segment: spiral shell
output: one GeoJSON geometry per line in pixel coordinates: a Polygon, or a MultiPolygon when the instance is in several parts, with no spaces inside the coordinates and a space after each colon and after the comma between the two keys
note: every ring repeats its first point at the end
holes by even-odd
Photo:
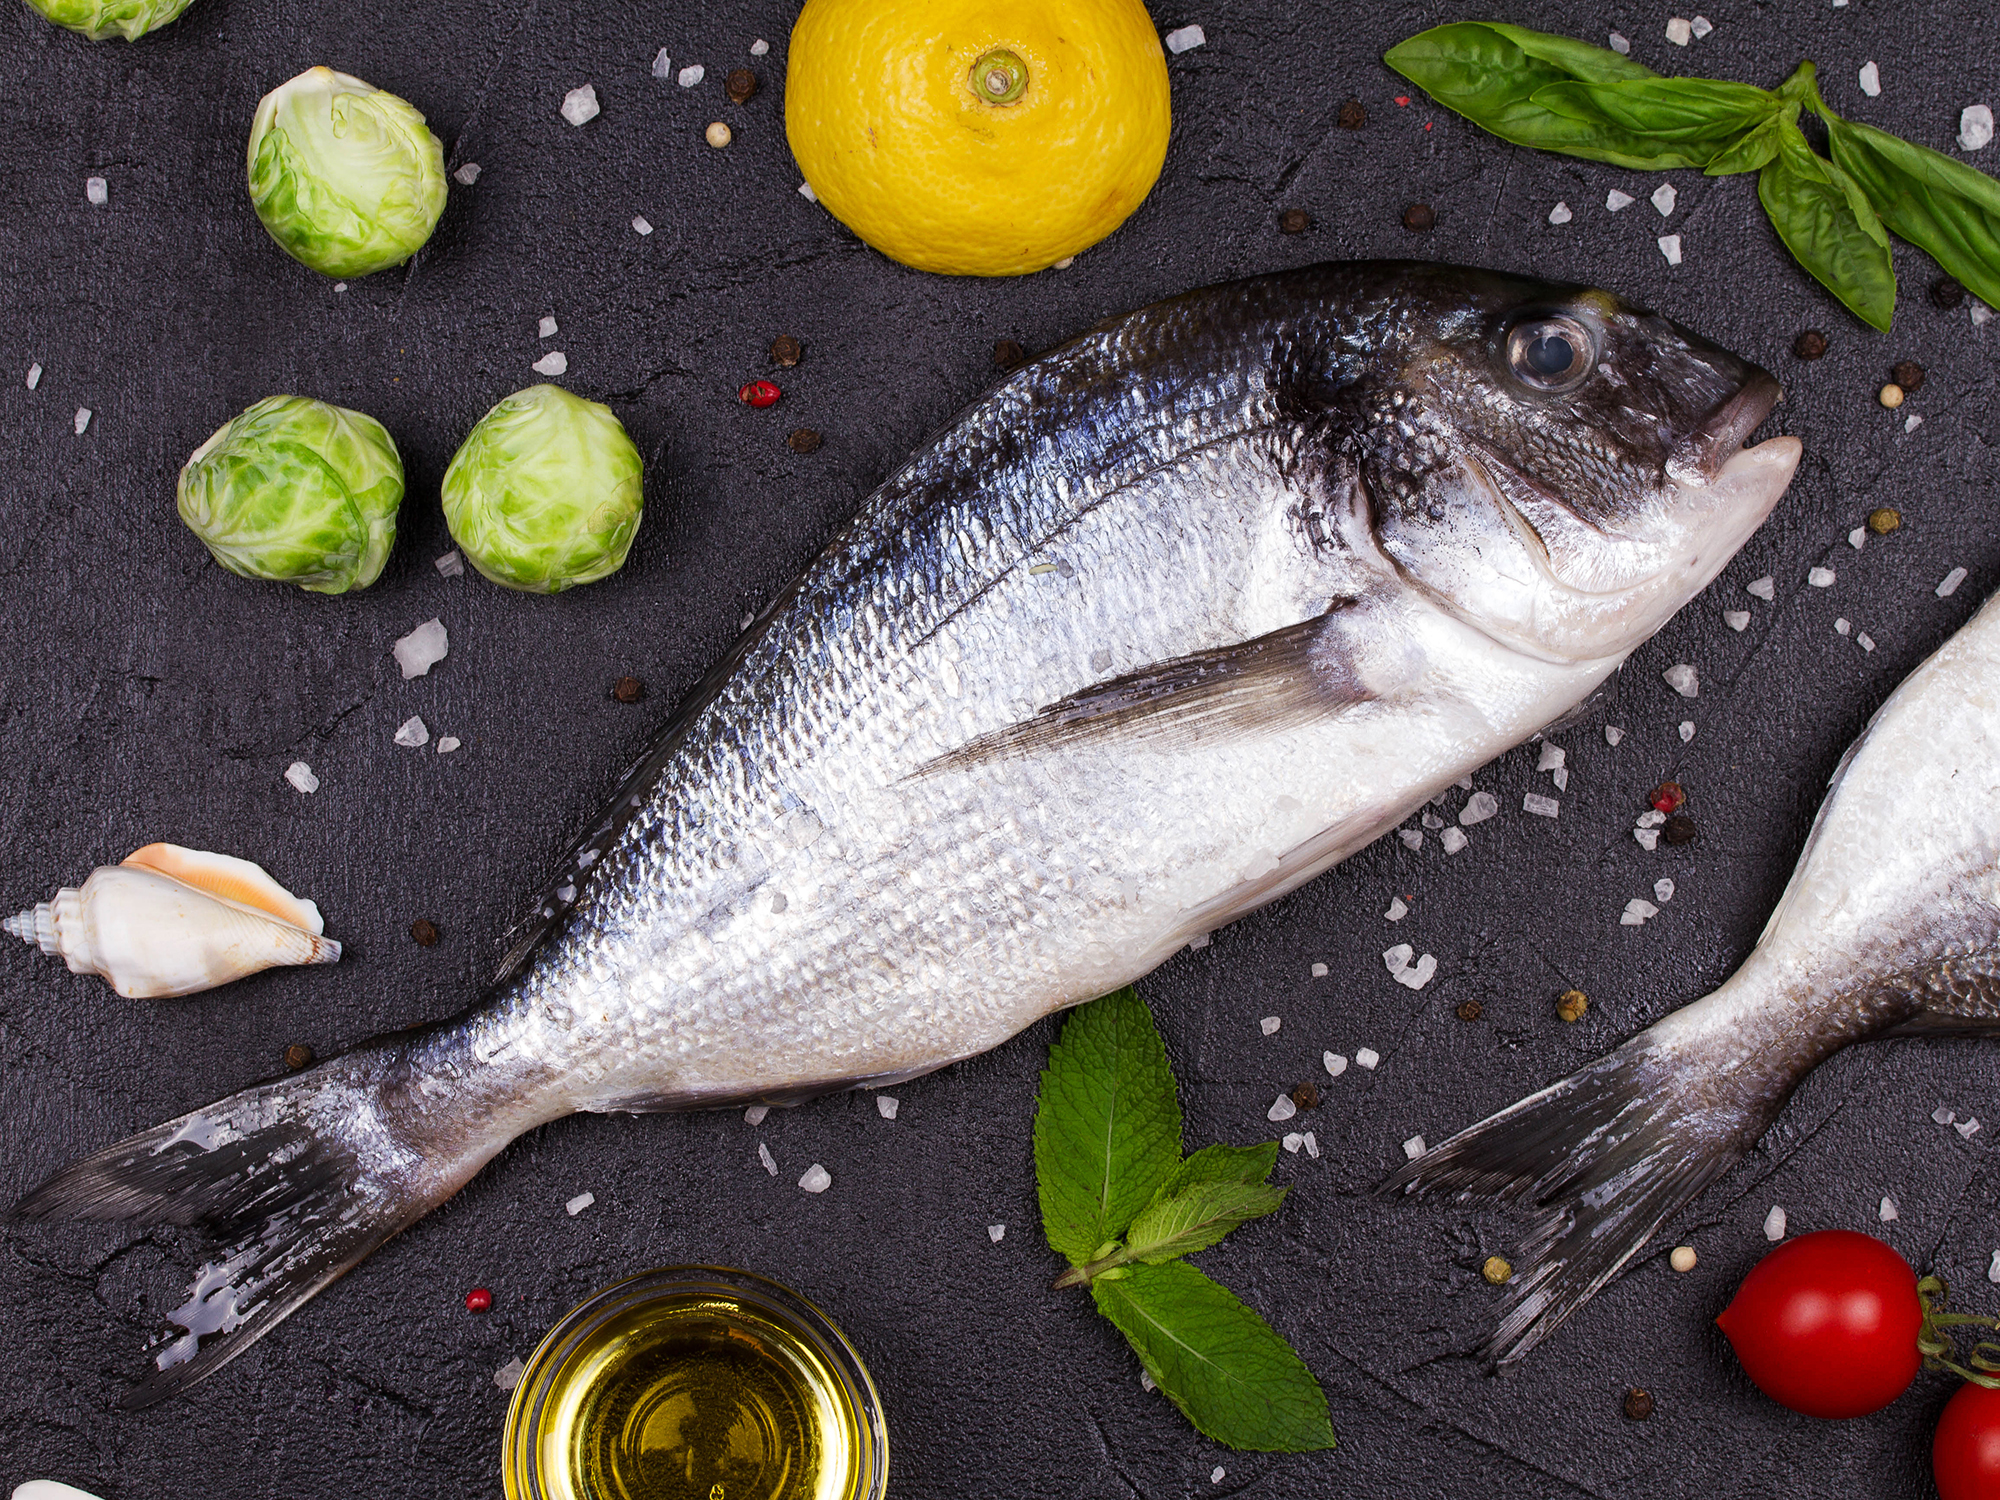
{"type": "Polygon", "coordinates": [[[64,958],[72,972],[98,974],[128,998],[179,996],[211,988],[270,967],[337,962],[342,945],[323,936],[324,922],[313,902],[294,897],[254,862],[157,842],[138,850],[119,865],[96,868],[80,888],[61,888],[52,899],[5,921],[6,931],[64,958]]]}

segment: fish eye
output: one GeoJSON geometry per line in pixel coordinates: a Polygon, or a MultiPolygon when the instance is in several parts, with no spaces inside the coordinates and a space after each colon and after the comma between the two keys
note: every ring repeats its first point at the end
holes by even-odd
{"type": "Polygon", "coordinates": [[[1575,318],[1555,315],[1529,318],[1513,325],[1506,337],[1506,359],[1512,374],[1530,389],[1542,393],[1558,394],[1578,388],[1593,370],[1596,362],[1595,343],[1588,329],[1575,318]]]}

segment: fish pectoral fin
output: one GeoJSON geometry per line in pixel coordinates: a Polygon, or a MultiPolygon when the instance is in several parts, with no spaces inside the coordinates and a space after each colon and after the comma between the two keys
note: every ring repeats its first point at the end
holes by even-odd
{"type": "Polygon", "coordinates": [[[1344,598],[1320,615],[1246,641],[1166,660],[1096,683],[1041,709],[1034,717],[982,734],[921,766],[913,775],[965,769],[996,758],[1027,755],[1113,735],[1178,748],[1200,738],[1282,730],[1313,722],[1378,696],[1363,677],[1346,617],[1361,601],[1344,598]]]}

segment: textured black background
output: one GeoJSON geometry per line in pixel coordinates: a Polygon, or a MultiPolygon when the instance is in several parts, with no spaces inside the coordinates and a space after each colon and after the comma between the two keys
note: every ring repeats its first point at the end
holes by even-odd
{"type": "Polygon", "coordinates": [[[1806,1083],[1767,1143],[1525,1367],[1497,1382],[1466,1358],[1498,1300],[1476,1267],[1512,1241],[1502,1218],[1368,1196],[1408,1134],[1442,1135],[1568,1070],[1718,981],[1747,951],[1785,879],[1832,765],[1892,685],[1972,613],[1994,581],[1993,329],[1924,302],[1931,263],[1899,247],[1905,291],[1893,336],[1861,328],[1783,255],[1743,179],[1674,173],[1681,207],[1662,225],[1643,176],[1508,148],[1404,92],[1378,54],[1428,23],[1481,12],[1599,40],[1621,28],[1645,63],[1771,84],[1811,55],[1833,107],[1947,150],[1963,103],[2000,100],[2000,30],[1984,0],[1707,0],[1715,34],[1683,51],[1667,44],[1661,6],[1207,3],[1154,18],[1206,26],[1207,47],[1170,61],[1176,123],[1164,176],[1128,225],[1069,269],[996,284],[926,277],[883,261],[802,197],[780,125],[789,7],[728,0],[693,6],[199,0],[182,21],[136,45],[84,43],[18,7],[0,23],[0,598],[0,842],[6,899],[22,906],[158,837],[250,856],[322,905],[349,955],[336,970],[283,971],[183,1002],[128,1002],[21,946],[0,953],[0,1200],[77,1154],[270,1074],[290,1041],[323,1050],[465,1004],[538,880],[687,687],[904,454],[991,379],[996,337],[1044,348],[1100,317],[1194,285],[1329,257],[1413,254],[1602,282],[1652,304],[1780,373],[1807,456],[1789,498],[1716,584],[1633,659],[1567,745],[1573,777],[1556,823],[1519,814],[1535,752],[1518,750],[1478,776],[1504,806],[1456,858],[1385,841],[1144,983],[1182,1079],[1190,1143],[1262,1138],[1274,1093],[1318,1072],[1320,1050],[1378,1049],[1307,1115],[1328,1156],[1280,1158],[1290,1202],[1203,1259],[1291,1338],[1326,1385],[1341,1448],[1305,1459],[1223,1453],[1138,1385],[1136,1362],[1082,1295],[1050,1293],[1028,1153],[1032,1092],[1052,1026],[903,1089],[893,1124],[858,1094],[771,1115],[568,1119],[515,1145],[471,1186],[186,1399],[137,1415],[112,1407],[201,1249],[171,1234],[8,1226],[0,1240],[8,1355],[0,1380],[0,1483],[55,1475],[115,1499],[493,1495],[504,1397],[490,1377],[586,1292],[636,1268],[699,1259],[760,1269],[823,1303],[863,1349],[888,1404],[900,1496],[1923,1496],[1940,1376],[1874,1418],[1830,1426],[1785,1412],[1750,1388],[1709,1320],[1766,1246],[1758,1225],[1778,1201],[1796,1229],[1863,1227],[1990,1303],[2000,1071],[1975,1044],[1876,1044],[1836,1057],[1806,1083]],[[559,346],[573,391],[611,403],[648,459],[648,516],[627,568],[611,581],[548,600],[439,576],[438,475],[468,425],[559,346]],[[222,420],[276,390],[363,407],[393,431],[410,469],[401,540],[379,585],[340,599],[249,583],[220,571],[173,514],[175,469],[222,420]],[[482,164],[413,265],[336,290],[271,245],[245,200],[242,141],[260,93],[325,61],[414,101],[460,163],[482,164]],[[1689,786],[1700,842],[1648,855],[1628,835],[1647,788],[1670,774],[1689,786]],[[808,345],[773,411],[732,399],[782,331],[808,345]],[[400,680],[389,642],[438,614],[452,654],[425,679],[400,680]],[[1420,994],[1391,983],[1376,954],[1405,939],[1441,963],[1420,994]],[[1928,365],[1927,387],[1895,416],[1872,395],[1897,357],[1928,365]],[[1874,503],[1900,506],[1906,526],[1855,555],[1843,538],[1874,503]],[[720,79],[763,36],[759,96],[728,107],[720,79]],[[390,742],[409,713],[465,744],[450,758],[390,742]],[[1680,894],[1642,930],[1616,916],[1665,873],[1680,894]],[[564,91],[592,80],[604,114],[580,130],[558,117],[564,91]],[[659,47],[709,72],[691,91],[647,76],[659,47]],[[1968,1142],[1928,1118],[1938,1102],[1996,1121],[1968,1142]],[[1787,352],[1802,326],[1826,328],[1832,352],[1808,367],[1787,352]],[[1565,1027],[1551,1002],[1569,984],[1591,993],[1589,1017],[1565,1027]],[[1436,205],[1436,232],[1413,238],[1397,222],[1408,200],[1436,205]],[[1680,660],[1704,675],[1693,705],[1660,680],[1680,660]],[[1649,1423],[1619,1414],[1630,1383],[1657,1394],[1649,1423]],[[304,798],[280,779],[296,757],[324,779],[304,798]],[[809,458],[782,443],[802,423],[828,434],[809,458]],[[815,1159],[835,1180],[820,1198],[794,1186],[815,1159]],[[608,698],[622,673],[649,684],[636,707],[608,698]],[[1690,1276],[1664,1265],[1678,1239],[1701,1247],[1690,1276]],[[1363,131],[1334,126],[1350,93],[1370,110],[1363,131]],[[1669,269],[1654,236],[1681,232],[1687,261],[1669,269]],[[1317,227],[1281,237],[1276,214],[1297,205],[1317,227]],[[428,952],[405,936],[419,915],[445,932],[428,952]],[[1875,638],[1872,656],[1831,628],[1840,615],[1875,638]],[[1947,601],[1931,590],[1955,563],[1972,575],[1947,601]],[[700,142],[712,118],[736,127],[726,152],[700,142]],[[495,1290],[491,1316],[461,1310],[475,1284],[495,1290]],[[1378,915],[1397,891],[1414,911],[1393,930],[1378,915]],[[1885,87],[1866,100],[1855,74],[1872,57],[1885,87]],[[1774,606],[1741,592],[1772,573],[1774,606]]]}

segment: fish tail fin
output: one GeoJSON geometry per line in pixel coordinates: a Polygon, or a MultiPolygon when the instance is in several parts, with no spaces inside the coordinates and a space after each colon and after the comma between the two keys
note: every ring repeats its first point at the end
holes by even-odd
{"type": "Polygon", "coordinates": [[[357,1049],[300,1074],[250,1088],[112,1145],[51,1175],[14,1207],[16,1220],[91,1220],[203,1227],[222,1241],[219,1254],[201,1268],[186,1303],[167,1315],[172,1326],[154,1350],[156,1371],[121,1399],[127,1409],[149,1406],[191,1386],[234,1358],[298,1307],[402,1229],[450,1196],[507,1142],[490,1127],[468,1129],[463,1113],[410,1107],[412,1074],[401,1037],[357,1049]]]}
{"type": "Polygon", "coordinates": [[[1633,1257],[1666,1220],[1744,1155],[1770,1125],[1806,1066],[1786,1074],[1744,1065],[1745,1038],[1690,1017],[1689,1006],[1579,1071],[1460,1132],[1401,1168],[1382,1185],[1383,1194],[1446,1192],[1522,1205],[1532,1215],[1500,1321],[1481,1352],[1495,1366],[1518,1361],[1571,1316],[1633,1257]]]}

